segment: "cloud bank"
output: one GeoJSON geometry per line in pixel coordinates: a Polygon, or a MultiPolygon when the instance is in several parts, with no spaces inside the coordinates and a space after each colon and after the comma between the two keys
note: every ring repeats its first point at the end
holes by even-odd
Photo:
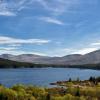
{"type": "Polygon", "coordinates": [[[10,37],[0,36],[0,44],[9,44],[7,45],[14,44],[12,45],[17,44],[37,44],[35,45],[41,44],[45,44],[50,42],[50,40],[40,39],[22,39],[14,38],[10,37]]]}

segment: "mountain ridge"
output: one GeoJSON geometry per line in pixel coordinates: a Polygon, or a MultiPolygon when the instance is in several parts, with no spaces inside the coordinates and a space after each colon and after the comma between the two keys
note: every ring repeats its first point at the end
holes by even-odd
{"type": "Polygon", "coordinates": [[[63,65],[77,65],[92,64],[96,64],[100,63],[100,50],[96,50],[96,51],[91,52],[84,55],[79,54],[75,54],[67,55],[60,57],[54,57],[44,56],[32,54],[24,54],[18,55],[4,54],[0,55],[0,58],[6,59],[14,61],[23,62],[31,63],[42,64],[48,64],[63,65]]]}

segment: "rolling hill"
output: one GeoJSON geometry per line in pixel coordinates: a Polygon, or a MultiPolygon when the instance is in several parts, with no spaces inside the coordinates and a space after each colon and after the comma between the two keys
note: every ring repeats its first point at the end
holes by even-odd
{"type": "Polygon", "coordinates": [[[31,54],[24,54],[15,56],[15,55],[6,54],[0,55],[0,58],[6,59],[19,62],[24,62],[25,64],[25,62],[29,63],[42,64],[46,64],[61,65],[77,65],[92,64],[96,64],[100,63],[100,50],[98,50],[84,55],[76,54],[68,55],[61,57],[53,57],[43,56],[31,54]]]}

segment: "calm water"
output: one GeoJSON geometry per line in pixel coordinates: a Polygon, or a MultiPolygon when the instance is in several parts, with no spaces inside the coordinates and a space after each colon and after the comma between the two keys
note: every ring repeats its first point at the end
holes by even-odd
{"type": "Polygon", "coordinates": [[[60,80],[66,80],[70,78],[71,77],[73,79],[77,79],[77,77],[78,77],[83,80],[86,79],[87,79],[91,76],[100,76],[100,72],[99,70],[95,70],[85,69],[86,70],[80,69],[64,68],[36,68],[32,69],[30,68],[28,69],[0,69],[0,83],[4,84],[4,85],[9,87],[13,85],[18,83],[31,85],[44,86],[50,86],[49,83],[54,82],[60,80]]]}

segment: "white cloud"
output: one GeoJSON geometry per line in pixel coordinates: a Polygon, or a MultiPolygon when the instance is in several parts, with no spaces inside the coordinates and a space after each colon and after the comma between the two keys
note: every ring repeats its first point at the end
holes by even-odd
{"type": "Polygon", "coordinates": [[[96,43],[91,43],[91,45],[95,46],[99,46],[100,44],[100,42],[94,42],[96,43]]]}
{"type": "Polygon", "coordinates": [[[21,9],[27,8],[28,4],[33,1],[35,0],[13,0],[9,1],[3,0],[1,1],[0,2],[0,15],[3,16],[16,16],[17,12],[23,10],[21,9]]]}
{"type": "Polygon", "coordinates": [[[45,56],[49,56],[54,57],[54,56],[61,57],[66,55],[75,54],[82,54],[82,55],[95,51],[99,49],[100,48],[92,48],[94,47],[86,48],[77,49],[71,48],[57,48],[53,49],[53,52],[51,52],[52,50],[44,52],[46,53],[39,52],[35,52],[32,50],[28,51],[24,50],[19,49],[21,48],[15,47],[11,47],[7,46],[9,47],[0,47],[0,54],[11,54],[15,55],[26,54],[33,54],[45,56]]]}
{"type": "Polygon", "coordinates": [[[9,44],[6,46],[13,47],[20,47],[22,45],[20,44],[9,44]]]}
{"type": "Polygon", "coordinates": [[[0,14],[2,16],[16,16],[16,14],[12,12],[8,11],[1,11],[0,14]]]}
{"type": "Polygon", "coordinates": [[[7,51],[16,50],[18,48],[12,47],[0,47],[0,50],[7,51]]]}
{"type": "Polygon", "coordinates": [[[48,53],[45,53],[49,55],[47,56],[52,56],[52,57],[56,56],[57,57],[61,57],[66,55],[71,54],[72,50],[71,48],[59,48],[55,47],[53,50],[53,53],[52,50],[48,51],[45,51],[48,53]]]}
{"type": "Polygon", "coordinates": [[[0,44],[9,44],[7,45],[12,44],[45,44],[50,42],[50,40],[38,39],[19,39],[10,37],[0,36],[0,44]]]}
{"type": "Polygon", "coordinates": [[[59,25],[63,25],[65,24],[61,21],[50,17],[43,17],[39,18],[39,19],[46,22],[55,24],[59,25]]]}
{"type": "Polygon", "coordinates": [[[82,55],[95,51],[99,49],[99,48],[90,47],[88,48],[79,48],[81,49],[73,48],[61,48],[63,49],[60,48],[54,49],[53,52],[49,52],[48,55],[58,56],[61,57],[66,55],[77,54],[82,54],[82,55]]]}
{"type": "Polygon", "coordinates": [[[92,48],[86,48],[80,49],[71,53],[75,54],[83,54],[83,55],[94,51],[98,50],[98,48],[94,48],[90,47],[92,48]]]}
{"type": "Polygon", "coordinates": [[[7,2],[5,2],[1,1],[0,4],[0,15],[3,16],[15,16],[16,15],[12,10],[8,8],[8,6],[7,2]]]}
{"type": "Polygon", "coordinates": [[[31,52],[19,50],[8,50],[0,49],[0,54],[11,54],[15,55],[26,54],[32,54],[44,56],[48,56],[46,54],[38,52],[33,52],[35,51],[31,52]]]}

